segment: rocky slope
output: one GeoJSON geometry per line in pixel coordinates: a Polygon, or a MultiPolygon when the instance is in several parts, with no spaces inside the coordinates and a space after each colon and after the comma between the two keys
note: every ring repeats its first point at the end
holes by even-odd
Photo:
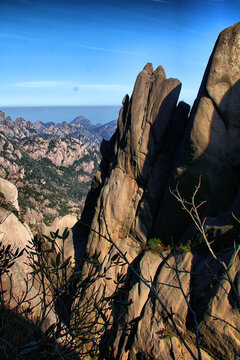
{"type": "Polygon", "coordinates": [[[68,213],[78,213],[84,202],[91,179],[98,165],[100,158],[98,148],[81,143],[79,140],[71,138],[64,139],[64,138],[55,139],[40,137],[19,139],[7,138],[4,134],[0,133],[0,146],[2,150],[0,156],[0,176],[13,182],[17,187],[19,191],[19,200],[24,219],[28,223],[34,225],[38,223],[44,219],[47,223],[52,221],[57,216],[62,216],[68,213]]]}
{"type": "Polygon", "coordinates": [[[0,176],[13,182],[19,190],[19,199],[24,218],[28,223],[34,225],[43,219],[47,222],[51,222],[56,216],[62,216],[68,213],[78,213],[84,202],[92,177],[96,170],[100,161],[99,145],[103,135],[107,138],[114,130],[114,122],[100,126],[95,126],[88,120],[81,116],[75,119],[70,124],[64,123],[59,124],[38,122],[34,124],[30,121],[26,122],[23,118],[19,118],[14,121],[0,111],[0,176]]]}
{"type": "MultiPolygon", "coordinates": [[[[105,289],[105,297],[114,295],[111,315],[113,325],[102,337],[104,343],[102,358],[127,359],[236,359],[240,353],[240,260],[235,248],[239,242],[239,225],[231,213],[240,216],[239,189],[240,68],[240,22],[220,33],[211,56],[196,100],[189,116],[189,105],[181,102],[177,105],[181,84],[177,79],[167,79],[162,66],[153,71],[151,64],[147,64],[137,78],[132,96],[124,98],[118,121],[118,129],[109,142],[103,141],[101,148],[102,158],[100,169],[94,177],[81,219],[81,244],[74,250],[79,252],[85,246],[90,255],[100,252],[99,257],[104,269],[110,268],[107,272],[107,280],[100,278],[94,289],[105,289]],[[110,238],[125,256],[126,262],[120,266],[111,267],[113,256],[119,252],[115,247],[107,242],[104,237],[110,238]],[[199,218],[193,217],[203,233],[198,232],[189,213],[181,208],[184,203],[189,210],[196,203],[199,218]],[[126,276],[122,288],[115,293],[120,274],[126,276]],[[200,180],[200,189],[193,200],[192,196],[200,180]],[[178,195],[177,188],[182,198],[182,206],[174,195],[178,195]],[[83,222],[91,227],[90,233],[83,227],[83,222]],[[205,239],[210,240],[207,248],[205,239]],[[140,274],[141,280],[133,272],[140,274]]],[[[91,297],[95,290],[90,287],[86,292],[86,297],[91,297]]]]}

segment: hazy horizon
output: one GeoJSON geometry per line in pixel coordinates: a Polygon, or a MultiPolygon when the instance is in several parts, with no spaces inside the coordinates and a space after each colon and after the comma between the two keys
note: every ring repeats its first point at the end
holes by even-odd
{"type": "Polygon", "coordinates": [[[95,105],[91,106],[18,106],[0,107],[0,111],[4,112],[6,116],[10,116],[14,120],[19,117],[23,117],[27,121],[31,121],[34,123],[39,120],[43,122],[51,122],[60,123],[64,121],[68,123],[77,117],[81,115],[90,120],[94,124],[100,123],[103,124],[107,123],[118,118],[118,115],[121,105],[115,105],[111,106],[107,105],[95,105]]]}

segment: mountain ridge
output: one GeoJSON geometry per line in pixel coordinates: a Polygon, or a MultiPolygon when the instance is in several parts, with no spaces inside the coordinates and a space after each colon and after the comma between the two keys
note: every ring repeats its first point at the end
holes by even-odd
{"type": "Polygon", "coordinates": [[[0,111],[0,176],[14,183],[18,188],[20,206],[23,212],[23,218],[31,225],[35,225],[43,220],[49,223],[56,217],[71,213],[77,214],[82,207],[93,176],[101,159],[99,148],[103,136],[110,137],[115,129],[116,122],[96,127],[87,119],[81,116],[73,120],[72,125],[65,122],[58,124],[51,122],[45,123],[38,121],[34,124],[30,121],[26,121],[22,118],[18,118],[14,121],[4,113],[0,111]]]}
{"type": "Polygon", "coordinates": [[[45,123],[38,119],[35,123],[28,121],[21,117],[16,118],[14,121],[2,111],[0,111],[0,131],[2,131],[7,135],[13,137],[20,138],[36,136],[43,135],[49,135],[59,137],[63,137],[68,136],[80,139],[87,137],[93,142],[96,142],[99,146],[103,137],[107,140],[109,140],[116,128],[117,124],[117,120],[113,120],[105,124],[100,125],[98,124],[94,125],[91,121],[84,116],[80,115],[68,123],[64,121],[60,123],[48,122],[45,123]]]}

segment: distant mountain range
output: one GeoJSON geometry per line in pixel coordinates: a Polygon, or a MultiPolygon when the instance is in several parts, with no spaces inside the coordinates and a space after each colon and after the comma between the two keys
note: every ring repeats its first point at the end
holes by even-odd
{"type": "Polygon", "coordinates": [[[48,122],[45,123],[39,120],[35,124],[30,121],[25,121],[24,118],[18,118],[14,121],[8,116],[6,117],[4,112],[0,111],[0,131],[3,131],[5,135],[12,137],[20,138],[36,136],[43,135],[48,135],[56,137],[62,137],[69,136],[81,140],[94,142],[99,144],[104,137],[107,141],[110,138],[116,129],[117,125],[117,120],[114,120],[106,124],[92,124],[90,120],[80,115],[69,123],[65,122],[60,123],[48,122]]]}
{"type": "Polygon", "coordinates": [[[77,213],[83,204],[93,176],[98,166],[101,156],[98,148],[103,138],[109,139],[115,131],[117,124],[116,119],[104,125],[99,124],[93,125],[91,121],[80,115],[69,123],[37,122],[26,121],[22,118],[18,118],[14,121],[0,110],[0,177],[7,179],[17,186],[19,194],[19,202],[25,221],[33,225],[42,220],[49,222],[55,218],[70,213],[77,213]]]}

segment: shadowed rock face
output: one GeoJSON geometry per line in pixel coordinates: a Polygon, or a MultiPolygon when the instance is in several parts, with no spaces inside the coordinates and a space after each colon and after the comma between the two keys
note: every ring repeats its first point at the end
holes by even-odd
{"type": "MultiPolygon", "coordinates": [[[[233,206],[235,200],[238,196],[240,177],[239,159],[240,147],[239,139],[240,131],[239,127],[240,109],[239,99],[240,95],[240,47],[239,43],[240,31],[240,23],[237,24],[223,31],[219,36],[205,72],[198,96],[193,107],[190,117],[191,128],[186,143],[182,149],[183,153],[176,165],[170,186],[173,190],[178,182],[181,193],[186,198],[190,197],[201,176],[201,190],[199,194],[199,201],[208,200],[202,214],[213,217],[217,216],[233,206]]],[[[160,207],[155,226],[154,232],[166,237],[173,235],[178,239],[188,226],[188,220],[172,196],[166,191],[165,198],[160,207]]]]}
{"type": "MultiPolygon", "coordinates": [[[[188,359],[192,358],[175,333],[163,307],[174,313],[177,326],[197,357],[193,318],[179,286],[179,280],[183,290],[196,313],[200,332],[200,344],[203,359],[220,359],[233,358],[233,348],[240,352],[240,334],[232,327],[240,329],[240,317],[229,282],[223,276],[223,269],[209,254],[194,251],[185,253],[177,248],[175,257],[172,250],[163,247],[161,254],[151,251],[146,244],[152,236],[160,237],[167,244],[172,238],[175,244],[190,240],[191,221],[188,215],[184,213],[175,199],[169,192],[169,187],[173,189],[179,184],[180,192],[185,199],[190,199],[201,175],[201,187],[197,200],[208,202],[200,210],[200,216],[207,216],[206,224],[209,229],[222,232],[224,236],[234,228],[231,222],[231,209],[240,216],[239,197],[239,173],[240,84],[240,22],[225,30],[220,34],[208,64],[197,98],[188,118],[189,106],[182,102],[177,105],[181,84],[177,79],[167,79],[162,66],[153,71],[151,64],[147,64],[137,78],[132,97],[125,96],[119,115],[117,130],[109,142],[103,141],[101,148],[103,157],[100,168],[93,181],[91,190],[88,196],[82,218],[96,232],[84,233],[88,253],[100,252],[100,258],[107,267],[116,251],[97,232],[112,239],[143,278],[155,282],[155,290],[162,302],[157,301],[146,286],[134,277],[127,264],[110,270],[109,276],[113,279],[106,283],[106,295],[111,295],[116,288],[115,281],[118,273],[127,274],[127,284],[125,288],[125,301],[134,303],[124,309],[119,308],[111,314],[117,325],[109,332],[113,335],[108,341],[113,350],[114,359],[188,359]],[[122,330],[123,321],[133,324],[128,332],[122,330]],[[221,321],[214,320],[213,316],[227,320],[233,327],[221,321]],[[178,264],[179,274],[174,270],[178,264]]],[[[231,268],[231,276],[239,293],[239,256],[234,256],[232,243],[226,242],[218,256],[228,265],[234,258],[234,264],[231,268]]],[[[102,278],[97,286],[105,282],[102,278]]],[[[194,243],[199,246],[197,237],[194,243]]]]}

